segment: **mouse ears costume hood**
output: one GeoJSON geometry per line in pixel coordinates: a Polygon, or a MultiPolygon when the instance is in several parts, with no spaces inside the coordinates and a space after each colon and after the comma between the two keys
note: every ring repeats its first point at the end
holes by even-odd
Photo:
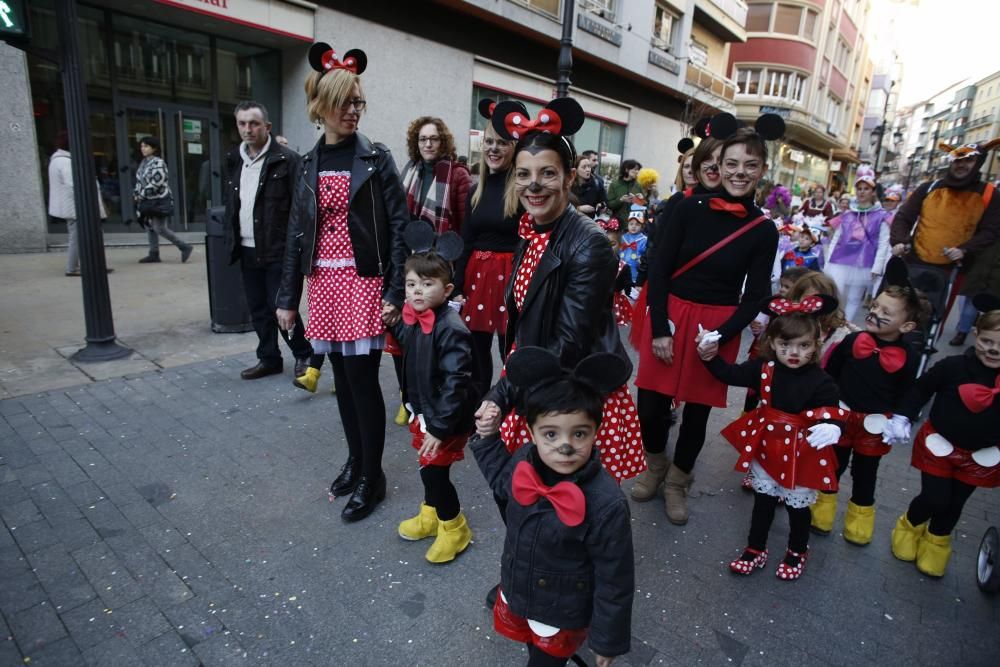
{"type": "MultiPolygon", "coordinates": [[[[487,120],[491,120],[493,116],[498,103],[497,101],[490,98],[484,98],[479,101],[477,108],[480,115],[487,120]]],[[[509,101],[509,105],[514,105],[524,116],[528,116],[528,112],[526,108],[522,103],[514,101],[509,101]]],[[[515,107],[507,106],[508,109],[515,107]]]]}
{"type": "Polygon", "coordinates": [[[464,248],[464,244],[460,236],[455,231],[448,231],[440,235],[436,234],[430,224],[423,220],[412,220],[405,228],[403,234],[404,243],[410,249],[412,254],[435,255],[446,261],[454,272],[454,264],[462,255],[464,248]]]}
{"type": "Polygon", "coordinates": [[[354,49],[347,51],[342,60],[332,46],[324,42],[316,42],[310,48],[308,55],[308,60],[312,68],[323,75],[332,70],[339,69],[346,70],[356,75],[361,75],[367,68],[367,56],[361,49],[354,49]]]}
{"type": "Polygon", "coordinates": [[[547,349],[533,346],[516,349],[507,360],[505,366],[507,379],[518,390],[529,393],[557,381],[567,380],[584,385],[604,398],[629,380],[630,373],[628,365],[620,356],[610,353],[595,353],[581,360],[573,370],[567,370],[562,367],[557,356],[547,349]]]}
{"type": "Polygon", "coordinates": [[[809,316],[818,317],[834,312],[839,304],[837,298],[827,295],[819,294],[804,297],[801,301],[795,302],[783,297],[768,297],[762,304],[761,311],[774,317],[779,317],[798,314],[809,316]]]}

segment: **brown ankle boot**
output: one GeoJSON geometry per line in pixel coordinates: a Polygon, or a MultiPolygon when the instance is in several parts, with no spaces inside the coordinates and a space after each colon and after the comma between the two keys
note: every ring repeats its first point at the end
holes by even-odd
{"type": "Polygon", "coordinates": [[[694,480],[693,474],[685,473],[675,465],[671,465],[665,479],[664,488],[666,514],[670,522],[676,525],[683,525],[687,523],[688,519],[687,497],[691,486],[694,480]]]}
{"type": "Polygon", "coordinates": [[[648,468],[637,476],[631,490],[632,499],[639,502],[645,502],[651,500],[657,493],[666,476],[670,462],[665,452],[653,453],[646,450],[645,455],[648,468]]]}

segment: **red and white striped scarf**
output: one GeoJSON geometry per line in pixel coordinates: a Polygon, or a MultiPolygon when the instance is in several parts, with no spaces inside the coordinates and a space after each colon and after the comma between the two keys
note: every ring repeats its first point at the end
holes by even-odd
{"type": "Polygon", "coordinates": [[[438,235],[453,229],[450,205],[450,193],[453,164],[450,160],[441,160],[433,165],[433,180],[422,203],[418,201],[421,190],[423,169],[421,163],[412,163],[404,178],[403,187],[406,191],[407,207],[413,219],[421,219],[429,222],[438,235]]]}

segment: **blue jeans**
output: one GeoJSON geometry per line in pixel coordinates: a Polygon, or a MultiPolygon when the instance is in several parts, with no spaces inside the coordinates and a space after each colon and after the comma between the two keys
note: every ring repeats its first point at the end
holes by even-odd
{"type": "Polygon", "coordinates": [[[957,326],[957,332],[966,334],[970,332],[978,316],[979,312],[972,302],[972,298],[967,296],[962,298],[962,306],[959,319],[957,326]]]}

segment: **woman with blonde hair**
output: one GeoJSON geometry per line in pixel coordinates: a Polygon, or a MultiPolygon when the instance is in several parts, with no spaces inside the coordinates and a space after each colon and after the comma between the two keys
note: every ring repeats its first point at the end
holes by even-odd
{"type": "Polygon", "coordinates": [[[304,274],[308,279],[309,316],[306,332],[315,352],[306,375],[297,380],[316,382],[324,354],[329,356],[333,369],[340,415],[350,456],[329,489],[333,497],[351,495],[341,514],[345,522],[366,518],[385,497],[386,481],[381,465],[385,436],[385,407],[378,375],[385,338],[384,318],[390,325],[399,319],[403,300],[403,265],[408,254],[401,234],[409,219],[398,175],[388,149],[356,131],[366,105],[359,75],[366,69],[367,59],[363,51],[349,50],[342,59],[327,43],[313,44],[308,59],[313,69],[305,83],[308,116],[323,126],[324,134],[304,158],[293,196],[281,287],[277,297],[277,319],[285,330],[293,328],[304,274]]]}
{"type": "MultiPolygon", "coordinates": [[[[844,312],[838,305],[837,309],[819,318],[821,333],[820,364],[824,367],[834,347],[850,334],[861,329],[846,319],[844,312]]],[[[805,297],[823,294],[837,298],[839,303],[840,295],[836,282],[825,273],[818,271],[810,271],[796,280],[786,296],[790,301],[799,302],[805,297]]]]}
{"type": "Polygon", "coordinates": [[[438,235],[450,230],[460,232],[465,218],[471,180],[467,167],[458,163],[453,135],[440,117],[421,116],[410,123],[407,132],[407,148],[409,160],[402,170],[402,186],[406,196],[406,203],[411,219],[422,219],[430,223],[438,235]]]}

